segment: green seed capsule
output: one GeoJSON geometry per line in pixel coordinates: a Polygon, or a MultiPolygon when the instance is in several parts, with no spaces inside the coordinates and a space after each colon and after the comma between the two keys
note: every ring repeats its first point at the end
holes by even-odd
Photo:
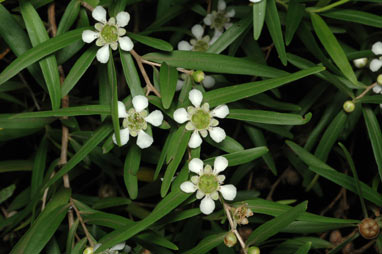
{"type": "Polygon", "coordinates": [[[196,71],[192,73],[192,78],[193,76],[194,81],[199,83],[203,81],[205,77],[205,75],[203,71],[197,70],[199,71],[196,71]]]}
{"type": "Polygon", "coordinates": [[[381,86],[382,86],[382,74],[380,74],[379,76],[378,74],[377,80],[377,84],[381,86]]]}
{"type": "Polygon", "coordinates": [[[248,254],[260,254],[260,249],[257,247],[253,246],[253,247],[248,248],[248,254]]]}
{"type": "Polygon", "coordinates": [[[237,243],[237,239],[234,233],[232,232],[228,232],[225,237],[224,240],[225,245],[228,247],[232,247],[237,243]]]}
{"type": "Polygon", "coordinates": [[[93,248],[91,247],[87,247],[83,252],[83,254],[93,254],[94,252],[93,248]]]}
{"type": "Polygon", "coordinates": [[[355,109],[355,104],[351,101],[347,101],[343,104],[343,108],[345,112],[350,113],[354,111],[355,109]]]}

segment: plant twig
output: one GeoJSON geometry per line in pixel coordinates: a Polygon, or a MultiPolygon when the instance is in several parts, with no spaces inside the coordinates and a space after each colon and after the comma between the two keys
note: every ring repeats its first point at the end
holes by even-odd
{"type": "Polygon", "coordinates": [[[86,2],[82,1],[81,0],[81,5],[85,8],[90,11],[93,11],[95,9],[90,5],[86,2]]]}
{"type": "Polygon", "coordinates": [[[220,201],[223,203],[224,209],[225,212],[231,228],[231,230],[236,236],[241,246],[242,250],[244,254],[247,254],[247,251],[246,246],[244,241],[239,233],[236,228],[237,225],[234,222],[231,215],[231,207],[226,203],[222,200],[220,201]]]}
{"type": "Polygon", "coordinates": [[[1,54],[0,52],[0,60],[4,58],[10,51],[10,48],[6,48],[1,54]]]}
{"type": "Polygon", "coordinates": [[[83,229],[89,243],[91,247],[94,247],[94,243],[90,234],[78,209],[75,205],[72,198],[70,198],[70,204],[74,211],[75,211],[77,218],[78,218],[83,229]]]}
{"type": "MultiPolygon", "coordinates": [[[[142,63],[147,64],[153,66],[161,67],[160,66],[162,65],[159,63],[157,63],[146,60],[142,58],[141,59],[142,63]]],[[[188,70],[183,68],[177,67],[179,68],[175,68],[180,72],[182,72],[186,74],[190,75],[194,72],[192,70],[188,70]]]]}
{"type": "Polygon", "coordinates": [[[366,88],[360,95],[353,99],[353,102],[355,102],[359,99],[365,96],[371,89],[377,85],[377,82],[374,83],[366,88]]]}

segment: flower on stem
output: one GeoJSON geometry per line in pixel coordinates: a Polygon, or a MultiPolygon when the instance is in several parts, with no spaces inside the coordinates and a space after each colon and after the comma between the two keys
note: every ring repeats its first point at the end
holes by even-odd
{"type": "MultiPolygon", "coordinates": [[[[137,141],[137,145],[142,149],[149,147],[153,142],[153,138],[148,134],[144,131],[147,129],[148,123],[152,125],[157,127],[161,125],[163,121],[163,115],[161,111],[157,110],[153,111],[149,115],[146,109],[148,106],[148,100],[145,96],[137,95],[132,99],[133,108],[126,110],[125,104],[119,100],[118,105],[118,114],[119,118],[124,118],[123,123],[123,127],[120,131],[121,144],[123,145],[127,144],[130,135],[134,137],[138,136],[137,141]]],[[[117,145],[115,134],[113,134],[113,140],[117,145]]]]}
{"type": "Polygon", "coordinates": [[[374,72],[378,71],[382,66],[382,43],[380,40],[372,45],[372,49],[371,49],[373,53],[377,56],[379,56],[378,58],[374,59],[370,62],[370,66],[369,66],[371,71],[374,72]]]}
{"type": "Polygon", "coordinates": [[[98,31],[86,30],[82,33],[82,40],[87,43],[90,43],[96,40],[96,45],[101,47],[97,52],[96,57],[99,62],[103,63],[107,63],[110,53],[109,46],[114,50],[118,49],[118,44],[123,51],[129,51],[133,49],[134,45],[132,41],[129,37],[125,36],[126,32],[124,28],[129,23],[130,17],[129,13],[122,11],[117,14],[116,18],[112,17],[107,21],[106,16],[106,10],[102,6],[98,6],[93,10],[92,15],[94,19],[100,22],[95,24],[95,29],[98,31]]]}
{"type": "Polygon", "coordinates": [[[200,135],[205,138],[209,133],[211,137],[215,142],[219,143],[225,139],[226,135],[225,131],[221,128],[216,126],[220,123],[213,117],[221,118],[225,118],[229,113],[229,109],[227,105],[221,105],[210,111],[209,104],[205,103],[201,105],[203,98],[202,94],[198,89],[194,89],[189,92],[189,98],[193,106],[189,106],[187,109],[183,108],[176,109],[173,115],[175,121],[181,124],[189,121],[186,125],[186,129],[193,132],[189,141],[188,146],[191,148],[196,148],[200,146],[202,142],[200,135]]]}
{"type": "Polygon", "coordinates": [[[190,42],[183,40],[178,43],[178,50],[190,51],[194,51],[205,52],[209,47],[212,44],[216,41],[217,37],[213,37],[212,40],[209,35],[204,36],[204,29],[201,25],[197,24],[192,27],[191,31],[194,37],[194,38],[190,40],[190,42]]]}
{"type": "Polygon", "coordinates": [[[197,174],[197,175],[191,177],[191,181],[183,182],[180,186],[181,190],[187,193],[192,193],[196,191],[196,195],[197,199],[202,199],[200,204],[200,208],[201,212],[207,215],[212,213],[215,209],[215,205],[214,201],[219,199],[219,191],[225,200],[232,200],[236,197],[237,191],[235,186],[231,184],[222,185],[225,179],[225,175],[219,175],[219,173],[223,171],[228,167],[228,161],[225,157],[219,156],[215,158],[213,170],[209,164],[204,166],[203,161],[197,158],[191,160],[188,165],[190,171],[197,174]]]}
{"type": "Polygon", "coordinates": [[[227,12],[226,3],[224,0],[219,0],[218,2],[217,11],[213,11],[205,17],[203,21],[205,25],[209,26],[214,29],[215,29],[215,32],[214,37],[219,37],[224,31],[224,29],[228,29],[233,25],[231,24],[230,19],[235,16],[235,10],[231,9],[227,12]]]}
{"type": "MultiPolygon", "coordinates": [[[[131,251],[131,247],[125,244],[125,243],[121,243],[114,246],[113,247],[102,252],[99,254],[117,254],[120,252],[118,251],[123,251],[123,253],[127,253],[131,251]]],[[[95,248],[91,247],[86,248],[83,252],[83,254],[94,254],[94,252],[103,244],[97,244],[93,247],[95,248]]]]}

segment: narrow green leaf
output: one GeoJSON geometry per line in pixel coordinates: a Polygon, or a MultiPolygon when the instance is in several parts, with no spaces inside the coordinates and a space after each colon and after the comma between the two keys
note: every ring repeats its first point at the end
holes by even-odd
{"type": "Polygon", "coordinates": [[[369,137],[373,150],[374,155],[378,168],[379,175],[382,180],[382,138],[381,129],[377,119],[374,113],[370,108],[364,107],[363,106],[362,110],[366,125],[368,132],[369,137]]]}
{"type": "Polygon", "coordinates": [[[115,137],[116,143],[117,141],[118,146],[121,146],[120,131],[119,115],[118,108],[118,92],[117,75],[114,63],[113,55],[112,54],[111,49],[109,49],[110,53],[110,55],[109,59],[107,63],[107,67],[108,79],[111,91],[111,114],[114,131],[115,137]]]}
{"type": "Polygon", "coordinates": [[[12,196],[16,188],[16,186],[17,185],[13,184],[11,185],[10,185],[0,190],[0,204],[2,203],[12,196]]]}
{"type": "Polygon", "coordinates": [[[257,104],[274,109],[284,111],[301,111],[301,107],[298,105],[286,102],[281,101],[277,99],[272,98],[272,97],[265,94],[265,93],[261,93],[259,94],[247,99],[257,104]]]}
{"type": "Polygon", "coordinates": [[[369,26],[378,28],[382,28],[382,17],[374,14],[357,10],[345,9],[339,9],[337,10],[330,10],[332,11],[322,13],[323,16],[339,20],[357,23],[362,24],[369,26]]]}
{"type": "Polygon", "coordinates": [[[136,199],[138,195],[138,181],[137,176],[136,176],[140,166],[141,156],[141,150],[136,144],[132,144],[129,149],[125,160],[124,169],[124,179],[125,185],[128,191],[129,195],[131,199],[136,199]]]}
{"type": "Polygon", "coordinates": [[[87,242],[87,238],[85,237],[79,241],[71,251],[71,254],[82,254],[87,242]]]}
{"type": "Polygon", "coordinates": [[[314,67],[303,70],[278,78],[264,80],[255,82],[251,82],[222,88],[215,89],[204,94],[204,100],[208,102],[210,105],[212,107],[246,98],[251,96],[256,95],[268,90],[279,87],[283,85],[305,77],[322,71],[326,68],[323,67],[314,67]]]}
{"type": "Polygon", "coordinates": [[[295,220],[302,214],[304,213],[307,208],[307,201],[306,201],[290,209],[273,219],[266,222],[255,229],[248,238],[247,245],[257,245],[257,246],[266,240],[279,232],[295,220]]]}
{"type": "Polygon", "coordinates": [[[221,233],[209,235],[206,237],[201,241],[193,248],[187,251],[181,253],[184,254],[194,254],[207,253],[211,250],[224,242],[224,238],[227,233],[228,232],[224,232],[222,233],[221,233]]]}
{"type": "Polygon", "coordinates": [[[176,68],[171,66],[169,66],[164,62],[163,62],[160,68],[160,72],[159,76],[160,80],[160,85],[161,97],[162,103],[164,108],[167,109],[169,108],[172,102],[175,93],[177,81],[178,81],[178,72],[176,68]]]}
{"type": "Polygon", "coordinates": [[[367,103],[378,104],[382,104],[382,95],[373,95],[371,96],[364,96],[361,98],[355,100],[355,103],[367,103]]]}
{"type": "Polygon", "coordinates": [[[156,180],[158,177],[161,170],[166,159],[167,153],[169,149],[172,137],[174,133],[174,132],[171,131],[168,135],[165,142],[164,146],[162,148],[160,156],[157,163],[156,168],[154,175],[153,180],[156,180]]]}
{"type": "Polygon", "coordinates": [[[309,251],[312,245],[312,243],[310,242],[308,242],[306,243],[299,248],[296,252],[296,254],[308,254],[309,251]]]}
{"type": "MultiPolygon", "coordinates": [[[[9,119],[16,121],[18,120],[27,122],[26,118],[27,119],[35,118],[36,119],[50,117],[76,116],[80,116],[93,115],[103,114],[110,115],[111,113],[111,109],[110,105],[88,105],[84,106],[77,106],[65,108],[61,108],[56,110],[49,111],[27,112],[14,115],[9,119]]],[[[0,124],[1,127],[1,121],[0,124]]]]}
{"type": "Polygon", "coordinates": [[[78,82],[90,66],[94,59],[96,55],[96,53],[98,49],[96,46],[92,46],[81,55],[70,70],[63,83],[61,89],[61,96],[63,97],[69,93],[78,82]]]}
{"type": "Polygon", "coordinates": [[[153,48],[164,51],[172,51],[173,49],[172,45],[167,42],[163,40],[151,37],[138,34],[130,33],[132,32],[127,32],[127,35],[133,39],[141,43],[153,48]]]}
{"type": "Polygon", "coordinates": [[[27,160],[3,160],[5,161],[0,161],[0,173],[12,172],[25,171],[32,171],[33,167],[33,161],[27,160]]]}
{"type": "Polygon", "coordinates": [[[310,121],[312,115],[310,112],[303,117],[299,115],[295,114],[287,113],[282,113],[270,111],[260,110],[235,109],[230,109],[230,113],[226,118],[232,119],[252,122],[281,125],[301,125],[305,124],[310,121]]]}
{"type": "Polygon", "coordinates": [[[261,1],[257,3],[254,3],[253,6],[253,35],[255,40],[258,40],[260,36],[263,26],[265,18],[266,10],[266,5],[267,1],[261,1]]]}
{"type": "Polygon", "coordinates": [[[265,21],[273,42],[278,53],[280,59],[283,65],[287,65],[287,60],[286,53],[283,36],[282,32],[281,25],[277,9],[275,0],[268,0],[267,3],[266,8],[265,21]]]}
{"type": "Polygon", "coordinates": [[[77,0],[71,0],[69,4],[67,4],[67,6],[63,15],[58,25],[56,36],[57,34],[57,36],[67,32],[74,23],[78,16],[80,11],[81,2],[77,0]]]}
{"type": "Polygon", "coordinates": [[[66,251],[67,253],[71,253],[71,251],[74,246],[74,240],[75,234],[77,230],[79,223],[79,219],[77,218],[71,226],[68,232],[68,234],[66,244],[66,251]]]}
{"type": "Polygon", "coordinates": [[[152,243],[156,245],[164,247],[168,249],[174,250],[178,250],[178,248],[175,244],[168,240],[163,236],[158,234],[159,233],[151,232],[147,232],[137,235],[137,237],[138,239],[143,240],[147,242],[152,243]]]}
{"type": "Polygon", "coordinates": [[[262,77],[279,77],[288,74],[284,71],[283,71],[245,59],[223,55],[210,53],[191,51],[174,51],[170,53],[150,53],[143,56],[144,59],[160,63],[165,62],[171,66],[180,67],[188,69],[193,69],[202,70],[207,72],[211,72],[231,74],[252,75],[262,77]]]}
{"type": "MultiPolygon", "coordinates": [[[[224,156],[228,161],[228,165],[231,166],[235,166],[244,164],[252,161],[262,156],[268,152],[269,151],[267,147],[261,146],[262,147],[258,147],[232,153],[221,155],[224,156]]],[[[215,159],[215,157],[208,159],[204,161],[207,165],[208,164],[212,165],[215,159]]]]}
{"type": "Polygon", "coordinates": [[[144,93],[143,89],[141,85],[140,79],[133,60],[131,54],[125,51],[120,50],[120,57],[123,69],[123,71],[127,84],[129,87],[132,97],[139,95],[144,95],[144,93]]]}
{"type": "Polygon", "coordinates": [[[239,151],[243,151],[244,149],[244,147],[237,141],[235,139],[228,136],[222,141],[219,143],[214,142],[211,137],[207,136],[205,139],[208,143],[217,148],[228,153],[238,152],[239,151]]]}
{"type": "Polygon", "coordinates": [[[103,198],[98,201],[94,203],[92,207],[95,209],[102,209],[114,207],[119,206],[125,206],[131,204],[131,200],[126,198],[120,197],[106,197],[108,198],[103,198]]]}
{"type": "Polygon", "coordinates": [[[46,136],[44,136],[41,141],[36,153],[34,160],[31,179],[31,197],[34,197],[43,183],[44,173],[46,168],[46,164],[48,149],[48,141],[46,136]]]}
{"type": "Polygon", "coordinates": [[[311,18],[314,29],[319,39],[326,50],[334,62],[338,67],[344,75],[348,79],[355,84],[357,83],[357,79],[349,62],[341,46],[323,19],[318,15],[314,13],[311,13],[311,18]]]}
{"type": "Polygon", "coordinates": [[[288,4],[288,8],[286,20],[286,24],[285,41],[287,46],[289,45],[292,40],[297,29],[303,17],[305,10],[303,5],[301,4],[296,0],[291,0],[288,4]]]}
{"type": "Polygon", "coordinates": [[[226,31],[208,48],[206,52],[218,54],[222,52],[229,46],[248,29],[250,25],[252,20],[252,16],[248,16],[235,23],[226,31]]]}

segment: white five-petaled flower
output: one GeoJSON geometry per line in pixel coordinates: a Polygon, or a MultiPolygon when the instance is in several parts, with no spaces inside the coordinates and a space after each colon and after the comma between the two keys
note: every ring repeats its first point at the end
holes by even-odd
{"type": "Polygon", "coordinates": [[[378,58],[374,59],[370,62],[370,66],[369,66],[371,71],[374,72],[378,71],[382,66],[382,43],[380,40],[372,45],[372,49],[371,49],[373,53],[377,56],[379,56],[378,58]]]}
{"type": "Polygon", "coordinates": [[[219,196],[218,192],[220,192],[225,200],[231,201],[236,197],[237,191],[235,186],[231,184],[222,185],[225,179],[225,175],[219,175],[219,173],[225,170],[228,165],[228,160],[224,157],[220,156],[215,158],[214,164],[214,168],[207,164],[203,167],[203,161],[197,158],[192,159],[189,163],[189,170],[198,175],[196,175],[191,177],[191,181],[183,182],[180,186],[181,190],[187,193],[192,193],[196,191],[196,195],[197,199],[202,199],[200,204],[200,208],[201,212],[207,215],[212,213],[215,209],[215,205],[214,200],[218,200],[219,196]]]}
{"type": "Polygon", "coordinates": [[[195,38],[191,39],[190,42],[183,40],[178,43],[178,50],[191,51],[192,51],[206,52],[210,45],[214,43],[214,42],[219,38],[214,36],[211,40],[209,35],[204,36],[204,29],[201,25],[197,24],[192,27],[191,31],[193,35],[195,38]]]}
{"type": "Polygon", "coordinates": [[[226,2],[223,0],[219,0],[218,2],[217,11],[213,11],[205,17],[203,21],[205,25],[209,26],[214,29],[215,29],[215,32],[214,37],[218,37],[223,33],[224,29],[229,29],[232,25],[232,23],[230,23],[230,19],[235,16],[235,10],[231,8],[228,12],[226,9],[226,2]]]}
{"type": "Polygon", "coordinates": [[[116,18],[112,17],[107,21],[106,16],[106,10],[102,6],[98,6],[93,10],[92,15],[94,19],[100,22],[95,24],[95,29],[98,31],[85,30],[82,34],[82,40],[87,43],[90,43],[96,40],[96,45],[101,47],[97,52],[96,56],[98,61],[102,63],[106,63],[109,59],[109,46],[114,50],[118,49],[118,44],[123,51],[129,51],[133,49],[134,45],[132,41],[129,37],[125,36],[126,31],[123,27],[127,26],[130,20],[130,16],[128,12],[121,11],[117,14],[116,18]]]}
{"type": "MultiPolygon", "coordinates": [[[[131,251],[131,247],[125,244],[125,243],[121,243],[114,246],[113,247],[102,252],[99,254],[117,254],[120,252],[118,251],[123,251],[123,253],[127,253],[131,251]]],[[[83,254],[94,254],[94,252],[103,244],[97,244],[93,247],[95,248],[90,247],[86,248],[83,252],[83,254]]]]}
{"type": "MultiPolygon", "coordinates": [[[[137,95],[132,99],[133,108],[126,110],[125,104],[119,100],[118,105],[118,114],[119,118],[124,118],[123,123],[123,128],[121,128],[120,133],[121,144],[124,145],[129,141],[129,135],[134,137],[138,136],[137,139],[137,145],[142,149],[149,147],[153,142],[153,138],[148,134],[144,131],[147,129],[147,123],[157,127],[161,125],[163,121],[163,115],[161,111],[157,110],[153,111],[149,115],[146,109],[148,106],[148,100],[145,96],[137,95]]],[[[117,145],[115,134],[113,134],[113,140],[117,145]]]]}
{"type": "Polygon", "coordinates": [[[193,132],[189,141],[188,146],[191,148],[196,148],[200,146],[202,142],[199,132],[202,136],[202,137],[206,137],[209,133],[211,137],[215,142],[219,143],[225,139],[226,135],[225,131],[221,128],[216,126],[220,123],[213,117],[221,118],[225,118],[229,113],[229,109],[227,105],[221,105],[210,111],[209,104],[205,103],[201,105],[203,98],[202,94],[198,89],[194,89],[189,92],[189,98],[191,102],[194,106],[189,106],[187,109],[183,108],[176,109],[173,115],[175,121],[181,124],[188,121],[185,127],[188,130],[193,132]]]}

